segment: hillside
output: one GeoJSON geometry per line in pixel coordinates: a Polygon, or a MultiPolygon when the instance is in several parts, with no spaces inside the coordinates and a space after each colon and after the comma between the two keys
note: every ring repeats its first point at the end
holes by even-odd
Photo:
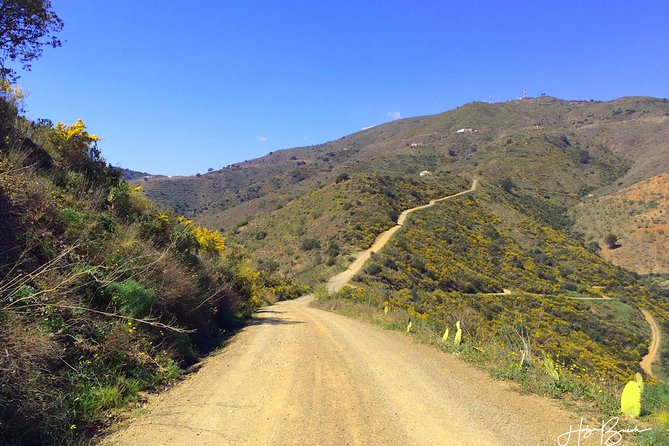
{"type": "Polygon", "coordinates": [[[219,346],[222,339],[243,323],[261,304],[302,295],[307,290],[250,267],[240,247],[227,242],[219,232],[199,226],[153,203],[120,178],[120,171],[106,164],[97,147],[97,137],[89,132],[81,119],[72,125],[29,122],[19,114],[20,100],[9,88],[0,97],[0,321],[0,444],[82,444],[101,426],[110,421],[119,409],[140,398],[140,393],[175,379],[201,356],[219,346]]]}
{"type": "Polygon", "coordinates": [[[127,181],[142,179],[150,177],[164,177],[160,175],[153,175],[149,173],[145,172],[135,171],[130,169],[117,167],[120,172],[123,179],[127,181]]]}
{"type": "Polygon", "coordinates": [[[605,101],[531,97],[494,103],[477,101],[431,115],[400,118],[411,110],[430,110],[470,98],[514,97],[521,82],[566,94],[610,99],[623,91],[666,96],[666,6],[552,4],[532,9],[523,4],[382,4],[311,2],[297,5],[208,2],[204,8],[136,1],[130,9],[108,2],[54,2],[50,0],[0,0],[0,446],[324,445],[669,445],[669,98],[628,96],[605,101]],[[334,131],[353,133],[313,145],[287,148],[225,166],[222,160],[285,141],[312,141],[334,131]],[[106,134],[101,139],[80,119],[67,123],[49,120],[81,114],[106,134]],[[192,176],[168,176],[122,168],[121,164],[158,172],[203,172],[192,176]],[[391,121],[356,131],[384,116],[391,121]],[[36,102],[29,112],[25,99],[34,93],[36,102]],[[41,57],[62,46],[62,56],[41,57]]]}
{"type": "MultiPolygon", "coordinates": [[[[249,224],[257,231],[271,232],[274,219],[291,219],[290,215],[268,217],[278,209],[289,204],[300,215],[306,214],[309,201],[319,188],[332,185],[338,176],[346,174],[354,179],[371,174],[387,177],[420,180],[419,171],[428,170],[437,176],[452,175],[467,176],[482,175],[492,183],[503,184],[521,193],[525,200],[541,199],[546,211],[554,214],[562,227],[570,226],[566,211],[590,196],[603,196],[669,170],[669,100],[643,97],[629,97],[607,102],[559,100],[548,96],[495,104],[471,103],[442,114],[394,121],[320,145],[277,151],[259,159],[251,160],[197,177],[158,178],[138,182],[148,196],[203,224],[220,229],[258,252],[278,251],[277,238],[268,237],[264,243],[255,241],[250,244],[239,227],[249,224]]],[[[286,255],[278,259],[280,270],[287,271],[295,261],[303,266],[304,260],[286,255]]],[[[306,233],[291,241],[300,244],[313,236],[306,233]]],[[[352,245],[353,250],[365,248],[364,243],[352,245]]],[[[308,261],[317,266],[317,258],[313,257],[308,261]]],[[[342,227],[344,233],[349,233],[352,227],[342,227]]]]}
{"type": "Polygon", "coordinates": [[[260,269],[292,276],[307,283],[320,283],[347,264],[349,256],[372,244],[377,235],[392,224],[403,209],[427,202],[433,197],[446,195],[461,189],[467,183],[461,178],[446,174],[428,178],[408,179],[370,174],[355,174],[348,179],[328,184],[263,214],[236,229],[230,238],[239,242],[260,259],[259,264],[260,269]]]}
{"type": "Polygon", "coordinates": [[[664,379],[669,373],[666,345],[650,370],[639,365],[650,349],[651,330],[643,314],[651,314],[664,332],[669,329],[668,285],[659,276],[641,280],[635,272],[665,272],[669,253],[658,243],[667,210],[664,181],[669,167],[669,100],[633,97],[606,102],[567,101],[543,97],[497,104],[473,103],[442,114],[396,121],[317,146],[283,150],[199,177],[148,180],[145,193],[221,230],[247,247],[260,267],[314,285],[350,266],[356,252],[369,248],[376,236],[394,226],[399,211],[466,189],[474,177],[480,179],[480,189],[410,215],[383,248],[373,254],[350,284],[330,298],[320,291],[324,307],[377,321],[387,327],[423,333],[426,342],[436,343],[447,326],[453,331],[458,321],[468,344],[462,351],[498,378],[518,380],[532,391],[571,398],[597,400],[597,395],[618,395],[621,386],[638,371],[664,379]],[[554,362],[563,382],[545,382],[545,361],[554,362]],[[608,249],[602,241],[608,231],[618,231],[622,248],[608,249]],[[642,225],[646,239],[632,236],[642,225]]]}
{"type": "Polygon", "coordinates": [[[628,269],[642,274],[655,273],[665,273],[669,271],[669,186],[669,172],[665,172],[606,195],[589,197],[572,209],[572,215],[575,221],[574,230],[584,233],[586,242],[600,243],[602,257],[628,269]],[[618,236],[618,246],[610,250],[603,242],[604,237],[610,233],[618,236]]]}
{"type": "MultiPolygon", "coordinates": [[[[620,209],[647,225],[662,225],[666,206],[666,159],[662,138],[669,106],[662,100],[627,98],[609,103],[571,102],[542,98],[503,104],[470,104],[445,114],[390,123],[319,146],[276,152],[263,158],[192,178],[140,177],[134,187],[122,180],[120,171],[107,165],[82,120],[72,125],[29,122],[21,117],[10,93],[1,101],[0,214],[4,231],[0,240],[0,337],[7,352],[0,360],[0,418],[5,432],[20,443],[77,442],[90,436],[122,407],[138,399],[140,392],[170,380],[217,345],[263,304],[299,296],[308,290],[291,280],[316,286],[347,267],[357,252],[368,247],[380,233],[395,225],[400,212],[468,189],[472,178],[480,178],[480,188],[411,214],[393,238],[365,264],[361,273],[331,300],[358,314],[384,312],[388,328],[401,327],[408,320],[431,340],[446,327],[463,324],[464,350],[491,369],[495,377],[529,383],[533,392],[596,401],[599,390],[610,399],[638,367],[649,346],[650,331],[641,310],[651,313],[665,333],[669,327],[666,281],[654,276],[646,281],[606,260],[631,264],[653,240],[631,239],[634,226],[627,218],[610,219],[620,209]],[[619,231],[625,255],[617,258],[595,244],[605,231],[619,231]],[[541,365],[546,358],[555,362],[562,380],[548,382],[541,365]],[[143,191],[178,210],[166,210],[144,197],[143,191]],[[631,140],[627,121],[639,121],[631,140]],[[179,215],[179,211],[195,217],[196,223],[179,215]],[[224,232],[206,228],[205,222],[224,232]]],[[[659,379],[669,376],[666,348],[652,367],[659,379]]],[[[663,256],[658,248],[652,270],[662,272],[663,256]]]]}
{"type": "MultiPolygon", "coordinates": [[[[576,367],[586,373],[576,373],[590,380],[623,381],[635,369],[646,351],[647,328],[638,307],[649,294],[644,292],[630,273],[607,262],[588,250],[566,232],[555,229],[511,195],[483,181],[480,190],[411,215],[402,229],[380,252],[374,254],[351,285],[338,294],[343,298],[403,310],[437,330],[444,324],[452,326],[460,320],[468,338],[481,345],[509,341],[506,337],[516,329],[526,331],[536,346],[531,354],[552,357],[566,370],[576,367]],[[616,302],[601,301],[603,293],[608,297],[616,297],[616,302]],[[512,295],[501,295],[502,289],[511,289],[512,295]]],[[[664,314],[669,307],[663,302],[664,314]]]]}

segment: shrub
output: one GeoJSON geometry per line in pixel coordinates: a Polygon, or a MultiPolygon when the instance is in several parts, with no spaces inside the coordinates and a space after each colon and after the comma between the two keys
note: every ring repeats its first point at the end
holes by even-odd
{"type": "Polygon", "coordinates": [[[309,238],[303,241],[301,245],[301,249],[305,251],[310,251],[318,249],[320,249],[320,243],[318,240],[309,238]]]}
{"type": "Polygon", "coordinates": [[[57,123],[53,130],[49,136],[50,141],[56,153],[67,166],[75,170],[86,173],[89,178],[93,178],[98,175],[104,170],[105,164],[97,147],[98,136],[88,132],[84,123],[80,118],[74,124],[69,126],[63,123],[57,123]]]}
{"type": "Polygon", "coordinates": [[[328,255],[331,257],[336,257],[340,254],[340,250],[339,245],[335,242],[331,242],[328,246],[328,255]]]}
{"type": "Polygon", "coordinates": [[[122,182],[111,188],[107,197],[107,201],[109,202],[114,213],[120,217],[126,219],[130,219],[132,212],[132,207],[130,199],[130,191],[127,183],[122,182]]]}
{"type": "Polygon", "coordinates": [[[63,228],[67,232],[79,232],[83,230],[87,216],[86,212],[82,212],[71,208],[66,208],[59,211],[58,215],[58,219],[63,228]]]}
{"type": "Polygon", "coordinates": [[[272,259],[261,259],[258,263],[258,270],[266,272],[271,273],[275,272],[278,268],[279,267],[279,263],[272,259]]]}
{"type": "Polygon", "coordinates": [[[350,177],[348,173],[342,173],[336,177],[335,183],[338,184],[342,182],[346,181],[350,179],[350,177]]]}
{"type": "Polygon", "coordinates": [[[135,318],[141,318],[147,316],[150,312],[155,301],[155,295],[153,291],[147,289],[140,283],[133,279],[127,279],[122,282],[114,282],[110,284],[108,288],[112,296],[112,301],[121,313],[127,316],[135,318]]]}
{"type": "Polygon", "coordinates": [[[364,272],[370,275],[375,275],[379,274],[382,270],[382,268],[378,263],[372,262],[368,262],[364,267],[364,272]]]}
{"type": "Polygon", "coordinates": [[[607,245],[609,249],[613,249],[617,247],[618,237],[618,236],[612,233],[610,233],[605,236],[604,240],[607,245]]]}
{"type": "Polygon", "coordinates": [[[507,179],[502,180],[500,183],[501,188],[507,193],[511,193],[514,188],[515,190],[516,186],[512,180],[507,178],[507,179]]]}
{"type": "Polygon", "coordinates": [[[201,249],[211,254],[222,255],[225,248],[225,239],[219,231],[211,230],[205,227],[198,226],[193,229],[193,233],[195,236],[201,249]]]}

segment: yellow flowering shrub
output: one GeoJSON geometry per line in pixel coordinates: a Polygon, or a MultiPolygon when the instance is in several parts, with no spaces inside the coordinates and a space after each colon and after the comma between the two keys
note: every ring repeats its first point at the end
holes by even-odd
{"type": "Polygon", "coordinates": [[[225,238],[218,230],[211,230],[202,226],[195,226],[192,221],[180,215],[177,220],[188,229],[195,237],[198,243],[199,247],[203,250],[213,254],[223,255],[225,247],[225,238]]]}
{"type": "Polygon", "coordinates": [[[224,251],[225,245],[224,241],[225,239],[219,231],[209,229],[201,226],[198,226],[192,229],[192,231],[196,238],[200,247],[204,250],[213,254],[217,254],[222,255],[224,251]]]}
{"type": "Polygon", "coordinates": [[[91,175],[95,175],[100,173],[104,166],[104,162],[96,143],[101,139],[96,135],[88,132],[82,119],[78,119],[74,124],[70,125],[62,123],[57,123],[49,136],[49,140],[55,153],[55,157],[59,158],[67,165],[77,170],[84,171],[91,175]]]}
{"type": "Polygon", "coordinates": [[[13,101],[11,102],[21,101],[25,99],[25,94],[19,85],[11,85],[8,81],[4,80],[0,86],[0,94],[7,99],[13,101]]]}
{"type": "Polygon", "coordinates": [[[68,126],[67,124],[60,122],[55,125],[54,132],[54,140],[63,142],[77,139],[87,143],[94,143],[99,141],[99,137],[86,131],[86,127],[82,119],[78,119],[73,125],[68,126]]]}
{"type": "Polygon", "coordinates": [[[514,338],[514,328],[522,327],[529,332],[537,356],[555,356],[558,366],[594,383],[597,379],[620,380],[640,361],[645,342],[644,333],[636,328],[639,318],[622,320],[620,315],[633,310],[633,306],[622,302],[601,303],[577,300],[571,297],[598,297],[584,294],[595,286],[605,287],[606,294],[614,298],[629,297],[631,292],[617,293],[612,287],[632,286],[633,280],[629,274],[591,253],[567,233],[553,228],[540,219],[529,218],[517,210],[515,202],[504,202],[502,197],[485,195],[485,190],[476,195],[442,202],[438,206],[410,216],[403,227],[382,250],[374,254],[354,283],[340,292],[338,297],[381,307],[387,306],[405,310],[414,322],[425,321],[437,330],[460,319],[465,329],[466,339],[471,342],[488,343],[496,339],[507,340],[508,330],[514,338]],[[503,287],[513,290],[513,296],[484,293],[501,292],[503,287]]]}

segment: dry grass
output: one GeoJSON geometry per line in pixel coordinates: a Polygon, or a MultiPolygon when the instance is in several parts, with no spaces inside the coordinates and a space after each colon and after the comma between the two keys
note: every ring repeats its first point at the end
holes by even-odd
{"type": "Polygon", "coordinates": [[[599,197],[592,197],[574,208],[572,212],[575,218],[574,230],[584,233],[587,241],[600,244],[602,257],[616,264],[641,274],[669,272],[669,172],[653,177],[617,192],[599,197]],[[618,236],[620,248],[608,249],[602,239],[610,232],[618,236]]]}

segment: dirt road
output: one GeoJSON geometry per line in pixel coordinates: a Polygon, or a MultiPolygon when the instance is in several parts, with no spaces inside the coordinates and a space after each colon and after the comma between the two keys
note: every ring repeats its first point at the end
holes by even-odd
{"type": "MultiPolygon", "coordinates": [[[[145,412],[102,442],[111,445],[225,445],[230,444],[283,445],[554,445],[558,435],[578,426],[581,417],[559,408],[553,401],[533,395],[521,395],[508,384],[494,381],[485,373],[453,356],[414,342],[407,336],[309,306],[312,296],[280,303],[260,311],[253,323],[244,329],[222,350],[206,359],[198,372],[150,401],[145,412]]],[[[329,291],[336,291],[355,275],[373,252],[379,250],[401,226],[409,213],[476,190],[479,182],[475,180],[469,190],[402,212],[396,226],[379,236],[371,248],[360,253],[349,269],[328,282],[329,291]]],[[[581,440],[579,444],[599,444],[599,437],[591,442],[581,440]]]]}
{"type": "Polygon", "coordinates": [[[397,225],[380,234],[376,239],[371,247],[356,254],[355,259],[347,269],[328,280],[327,285],[328,292],[335,293],[345,286],[362,268],[364,264],[370,257],[372,253],[377,252],[387,244],[390,239],[401,227],[410,213],[433,206],[437,203],[473,192],[478,188],[479,183],[479,179],[474,179],[470,189],[445,197],[432,200],[427,204],[408,209],[402,212],[398,218],[397,225]]]}
{"type": "Polygon", "coordinates": [[[173,388],[150,401],[146,413],[133,420],[129,425],[105,440],[106,444],[127,445],[215,445],[238,444],[283,445],[556,445],[556,436],[579,424],[579,416],[560,409],[553,401],[533,395],[521,395],[505,383],[493,381],[488,375],[453,356],[414,342],[407,336],[308,306],[311,295],[293,301],[280,303],[262,310],[253,324],[244,329],[224,349],[205,360],[201,369],[173,388]]]}
{"type": "Polygon", "coordinates": [[[641,310],[645,318],[651,329],[651,341],[648,354],[643,357],[640,363],[641,367],[648,376],[653,377],[652,365],[657,359],[657,357],[661,340],[661,332],[653,316],[647,310],[641,310]]]}

